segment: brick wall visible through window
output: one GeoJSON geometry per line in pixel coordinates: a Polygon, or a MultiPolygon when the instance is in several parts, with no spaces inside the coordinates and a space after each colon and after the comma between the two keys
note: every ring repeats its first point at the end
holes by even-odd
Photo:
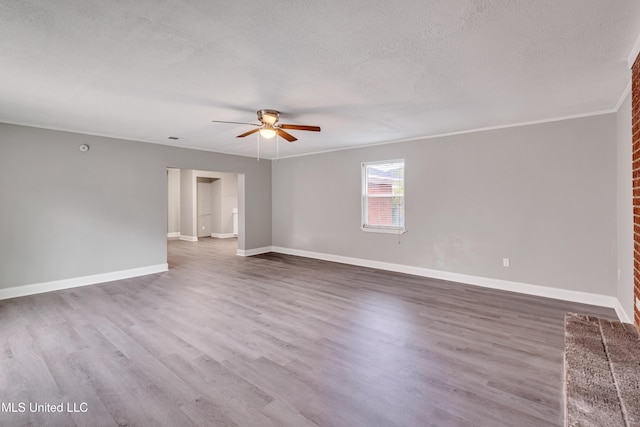
{"type": "MultiPolygon", "coordinates": [[[[368,198],[368,214],[367,223],[373,225],[383,225],[390,226],[394,225],[392,216],[393,210],[392,200],[389,196],[382,198],[368,198]]],[[[383,183],[368,183],[368,195],[377,194],[392,195],[392,185],[383,183]]]]}
{"type": "Polygon", "coordinates": [[[404,160],[396,160],[381,162],[363,163],[363,216],[362,220],[363,229],[369,229],[366,231],[392,231],[403,232],[405,227],[404,218],[404,160]]]}

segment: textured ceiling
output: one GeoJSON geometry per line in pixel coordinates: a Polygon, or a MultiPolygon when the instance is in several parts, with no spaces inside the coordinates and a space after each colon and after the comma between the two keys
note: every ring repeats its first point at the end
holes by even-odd
{"type": "MultiPolygon", "coordinates": [[[[254,156],[257,137],[234,138],[250,126],[211,123],[213,119],[256,123],[255,110],[266,108],[281,110],[281,122],[322,126],[322,133],[291,131],[300,141],[280,144],[280,155],[285,156],[614,109],[630,78],[626,60],[640,31],[640,2],[633,0],[411,0],[393,3],[367,0],[286,1],[136,0],[127,1],[65,0],[0,1],[0,121],[254,156]],[[173,143],[167,136],[177,136],[183,139],[173,143]]],[[[262,144],[261,152],[268,157],[275,156],[274,143],[262,144]]]]}

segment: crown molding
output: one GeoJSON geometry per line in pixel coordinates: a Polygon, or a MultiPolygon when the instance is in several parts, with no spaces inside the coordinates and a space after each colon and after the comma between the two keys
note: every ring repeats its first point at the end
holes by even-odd
{"type": "MultiPolygon", "coordinates": [[[[405,139],[385,141],[376,143],[345,147],[308,153],[286,156],[282,156],[278,159],[284,159],[329,153],[332,152],[358,149],[398,143],[409,142],[439,138],[459,135],[480,132],[518,127],[568,120],[595,116],[609,114],[618,112],[616,107],[611,109],[603,110],[573,115],[556,117],[531,121],[477,128],[438,134],[415,137],[405,139]]],[[[620,98],[624,101],[625,94],[620,98]]],[[[622,103],[619,99],[618,104],[622,103]]]]}
{"type": "Polygon", "coordinates": [[[614,108],[614,112],[618,112],[622,104],[631,91],[632,85],[630,80],[625,89],[621,95],[615,107],[614,108]]]}

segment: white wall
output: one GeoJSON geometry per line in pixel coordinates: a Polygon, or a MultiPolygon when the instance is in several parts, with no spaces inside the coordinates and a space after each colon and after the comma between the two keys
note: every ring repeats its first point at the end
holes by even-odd
{"type": "Polygon", "coordinates": [[[612,296],[616,296],[616,114],[608,114],[585,118],[378,146],[280,160],[272,163],[273,197],[273,246],[406,265],[468,275],[612,296]],[[361,232],[360,162],[406,158],[406,233],[398,242],[398,236],[361,232]],[[503,256],[511,259],[511,268],[502,267],[503,256]]]}
{"type": "Polygon", "coordinates": [[[3,207],[0,211],[0,289],[166,264],[167,202],[167,167],[240,173],[244,184],[241,214],[245,229],[238,241],[239,250],[248,250],[271,245],[271,162],[267,160],[257,162],[252,158],[130,141],[5,124],[0,124],[0,199],[3,207]],[[81,153],[77,146],[85,143],[91,146],[90,152],[81,153]]]}
{"type": "Polygon", "coordinates": [[[634,279],[633,244],[633,211],[632,188],[632,136],[631,113],[631,95],[629,94],[616,114],[617,169],[617,249],[618,268],[620,272],[617,288],[617,296],[627,316],[627,321],[633,322],[633,306],[634,302],[633,287],[634,279]]]}

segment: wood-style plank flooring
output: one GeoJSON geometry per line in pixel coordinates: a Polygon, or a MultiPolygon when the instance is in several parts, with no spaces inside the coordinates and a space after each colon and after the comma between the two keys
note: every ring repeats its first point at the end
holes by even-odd
{"type": "Polygon", "coordinates": [[[235,256],[235,240],[204,239],[198,242],[169,241],[170,272],[110,283],[0,301],[0,426],[9,426],[399,426],[562,426],[563,316],[566,310],[615,318],[613,310],[272,253],[248,258],[235,256]],[[31,412],[32,404],[64,404],[65,413],[31,412]],[[10,403],[17,412],[8,412],[10,403]]]}

